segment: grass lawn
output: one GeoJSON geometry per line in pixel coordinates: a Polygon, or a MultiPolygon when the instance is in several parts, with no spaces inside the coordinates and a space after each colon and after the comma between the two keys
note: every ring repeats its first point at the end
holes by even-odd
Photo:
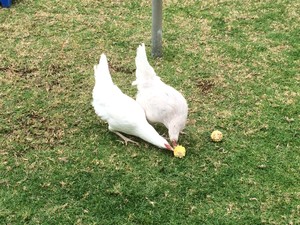
{"type": "MultiPolygon", "coordinates": [[[[300,224],[300,24],[300,3],[294,0],[224,0],[188,1],[164,0],[163,19],[163,58],[155,60],[149,57],[151,63],[162,80],[181,91],[188,101],[189,107],[188,125],[178,141],[187,148],[187,156],[182,159],[174,158],[170,152],[159,149],[136,138],[141,145],[123,145],[118,136],[108,131],[107,125],[97,117],[91,105],[91,94],[94,83],[93,66],[103,51],[108,57],[114,82],[128,95],[134,97],[137,89],[130,84],[135,78],[135,67],[134,60],[138,44],[145,42],[149,56],[151,49],[151,1],[141,0],[78,0],[54,1],[14,0],[11,9],[0,9],[0,224],[224,224],[300,224]],[[210,140],[210,133],[217,128],[225,134],[222,142],[216,144],[210,140]]],[[[167,136],[167,130],[161,126],[155,126],[161,134],[167,136]]]]}

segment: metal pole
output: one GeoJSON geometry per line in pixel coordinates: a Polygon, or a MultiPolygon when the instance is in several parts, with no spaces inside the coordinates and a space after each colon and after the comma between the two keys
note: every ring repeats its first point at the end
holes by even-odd
{"type": "Polygon", "coordinates": [[[162,55],[162,0],[152,0],[152,56],[155,57],[161,57],[162,55]]]}

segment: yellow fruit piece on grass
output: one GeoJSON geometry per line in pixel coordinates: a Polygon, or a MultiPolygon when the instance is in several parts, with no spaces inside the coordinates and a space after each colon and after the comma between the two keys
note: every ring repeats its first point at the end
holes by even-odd
{"type": "Polygon", "coordinates": [[[222,132],[221,132],[217,130],[216,130],[212,132],[211,135],[211,139],[215,142],[220,142],[222,140],[223,136],[222,132]]]}
{"type": "Polygon", "coordinates": [[[174,149],[174,156],[179,158],[183,158],[185,156],[186,152],[186,151],[185,147],[181,146],[182,145],[177,145],[174,149]]]}

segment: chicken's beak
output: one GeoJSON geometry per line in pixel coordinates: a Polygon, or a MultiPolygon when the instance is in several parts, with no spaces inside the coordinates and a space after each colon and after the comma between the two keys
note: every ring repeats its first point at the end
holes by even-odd
{"type": "Polygon", "coordinates": [[[169,144],[165,144],[165,146],[168,150],[173,151],[173,149],[169,144]]]}
{"type": "Polygon", "coordinates": [[[174,140],[172,142],[173,147],[176,147],[177,146],[177,142],[178,141],[174,140]]]}

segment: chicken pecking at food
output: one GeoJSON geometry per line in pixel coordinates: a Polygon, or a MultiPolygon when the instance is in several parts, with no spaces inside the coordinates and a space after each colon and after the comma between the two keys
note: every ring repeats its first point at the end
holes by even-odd
{"type": "Polygon", "coordinates": [[[148,62],[144,43],[137,48],[137,53],[135,61],[136,63],[136,79],[133,83],[133,85],[137,85],[138,92],[136,97],[136,101],[142,106],[146,114],[147,119],[152,123],[161,123],[165,125],[168,129],[169,137],[173,145],[176,146],[178,141],[179,134],[184,128],[186,123],[188,111],[188,107],[187,102],[181,93],[180,93],[172,87],[164,83],[156,74],[154,70],[148,62]]]}
{"type": "Polygon", "coordinates": [[[93,91],[93,99],[92,104],[97,115],[109,124],[108,129],[121,137],[127,145],[127,141],[134,142],[124,136],[120,132],[140,137],[142,139],[160,148],[173,150],[169,143],[161,136],[157,132],[148,122],[146,118],[145,113],[141,106],[133,99],[123,93],[113,82],[110,74],[106,56],[102,54],[98,65],[94,65],[95,85],[93,91]]]}

